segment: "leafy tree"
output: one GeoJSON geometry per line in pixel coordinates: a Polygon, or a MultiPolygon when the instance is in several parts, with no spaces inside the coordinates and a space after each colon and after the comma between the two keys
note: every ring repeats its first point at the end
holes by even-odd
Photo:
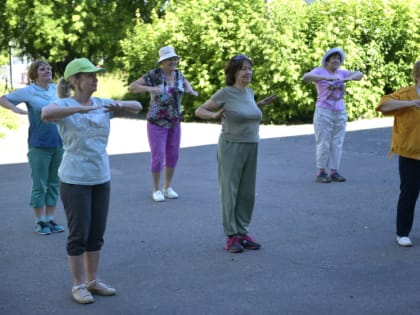
{"type": "MultiPolygon", "coordinates": [[[[420,17],[420,0],[340,0],[303,1],[299,0],[210,0],[204,1],[170,0],[3,0],[4,6],[0,6],[0,47],[6,49],[11,39],[21,52],[33,59],[46,57],[52,64],[56,72],[62,73],[65,63],[76,57],[85,56],[111,70],[117,70],[126,76],[130,82],[151,69],[157,67],[158,48],[168,45],[173,46],[181,57],[180,68],[200,94],[198,98],[186,96],[183,103],[186,120],[193,120],[193,110],[224,85],[224,67],[228,59],[236,54],[245,53],[254,61],[254,75],[252,86],[258,99],[276,93],[279,97],[274,105],[265,108],[265,123],[309,122],[312,118],[316,94],[314,86],[303,83],[301,78],[304,73],[319,65],[322,56],[329,47],[342,47],[346,53],[344,68],[363,71],[366,77],[361,81],[348,84],[346,99],[350,120],[378,116],[374,109],[382,95],[412,82],[411,69],[414,62],[420,58],[420,35],[418,28],[420,17]]],[[[140,95],[142,102],[147,105],[148,95],[140,95]]]]}
{"type": "MultiPolygon", "coordinates": [[[[248,54],[254,62],[255,77],[253,85],[258,97],[262,97],[274,92],[278,93],[282,85],[291,86],[298,76],[297,67],[288,67],[291,63],[291,58],[296,55],[300,46],[298,32],[300,26],[293,22],[300,20],[293,18],[302,14],[305,3],[299,0],[279,1],[274,7],[264,1],[245,0],[240,2],[227,0],[211,0],[204,2],[178,1],[167,8],[165,19],[156,20],[152,25],[139,22],[123,43],[124,58],[125,66],[132,75],[134,69],[135,75],[130,76],[130,80],[136,78],[151,68],[156,67],[157,52],[160,47],[171,44],[182,58],[180,66],[184,74],[200,93],[200,97],[194,98],[188,96],[184,99],[185,119],[193,119],[192,113],[197,105],[207,99],[218,89],[224,85],[224,67],[228,59],[234,55],[243,53],[248,54]],[[293,72],[292,76],[285,75],[280,71],[293,72]],[[282,23],[276,24],[282,18],[282,23]],[[284,61],[286,54],[288,61],[284,61]]],[[[291,97],[285,92],[283,101],[290,105],[291,97]]],[[[284,114],[280,119],[286,119],[284,114]]]]}
{"type": "Polygon", "coordinates": [[[157,0],[140,1],[130,0],[113,1],[107,0],[56,0],[52,1],[46,0],[5,0],[4,11],[0,9],[3,33],[0,37],[0,45],[7,47],[8,40],[12,39],[23,54],[33,59],[44,58],[49,60],[54,66],[55,70],[61,73],[68,62],[76,57],[84,56],[96,62],[106,63],[108,67],[113,67],[121,54],[120,40],[126,36],[127,29],[133,26],[137,15],[145,20],[151,22],[150,14],[155,10],[162,16],[167,1],[157,0]]]}
{"type": "MultiPolygon", "coordinates": [[[[420,1],[416,0],[409,1],[399,0],[390,1],[386,0],[374,0],[370,1],[350,0],[345,2],[329,0],[316,2],[308,7],[306,16],[308,23],[307,28],[307,41],[306,45],[311,55],[303,60],[309,70],[314,64],[318,64],[323,53],[329,48],[338,46],[343,48],[347,55],[344,67],[353,70],[358,69],[365,73],[365,78],[360,82],[348,84],[347,100],[349,116],[351,120],[359,118],[368,118],[378,115],[373,111],[382,95],[412,82],[410,71],[418,55],[419,43],[418,23],[419,17],[420,1]]],[[[312,101],[308,97],[301,101],[308,106],[312,101]]],[[[313,90],[311,99],[315,97],[315,91],[313,90]]]]}

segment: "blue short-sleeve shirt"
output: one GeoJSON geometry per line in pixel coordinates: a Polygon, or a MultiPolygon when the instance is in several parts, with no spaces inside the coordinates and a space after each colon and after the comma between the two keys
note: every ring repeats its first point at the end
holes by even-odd
{"type": "Polygon", "coordinates": [[[57,127],[54,123],[43,122],[41,118],[41,112],[43,108],[57,99],[56,86],[57,85],[50,83],[46,89],[35,84],[31,84],[28,86],[12,92],[6,95],[7,100],[16,106],[21,103],[25,103],[27,108],[29,121],[28,144],[31,147],[46,148],[52,148],[61,147],[62,142],[58,132],[57,127]]]}

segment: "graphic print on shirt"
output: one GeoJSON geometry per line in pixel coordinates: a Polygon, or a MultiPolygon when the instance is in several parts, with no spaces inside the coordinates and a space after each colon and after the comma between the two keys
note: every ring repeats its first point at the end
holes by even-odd
{"type": "Polygon", "coordinates": [[[344,82],[340,80],[336,80],[336,81],[329,82],[330,86],[328,88],[330,92],[327,98],[328,101],[330,101],[334,102],[342,99],[344,95],[345,91],[345,86],[344,82]]]}

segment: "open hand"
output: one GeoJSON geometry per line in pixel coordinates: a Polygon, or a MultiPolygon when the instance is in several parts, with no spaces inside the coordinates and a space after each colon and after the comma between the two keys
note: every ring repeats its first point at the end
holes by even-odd
{"type": "Polygon", "coordinates": [[[196,90],[191,90],[189,91],[188,92],[188,93],[194,96],[198,96],[199,95],[198,92],[194,91],[196,90]]]}
{"type": "Polygon", "coordinates": [[[218,111],[213,113],[214,115],[213,119],[219,119],[223,117],[225,109],[224,111],[224,108],[223,108],[218,111]]]}
{"type": "Polygon", "coordinates": [[[113,103],[105,105],[103,106],[107,109],[104,110],[104,112],[111,112],[111,111],[115,112],[120,111],[123,107],[123,105],[118,102],[114,102],[116,103],[113,103]]]}
{"type": "Polygon", "coordinates": [[[267,97],[260,101],[258,103],[259,106],[263,106],[271,103],[276,99],[277,99],[277,95],[272,95],[268,97],[267,97]]]}

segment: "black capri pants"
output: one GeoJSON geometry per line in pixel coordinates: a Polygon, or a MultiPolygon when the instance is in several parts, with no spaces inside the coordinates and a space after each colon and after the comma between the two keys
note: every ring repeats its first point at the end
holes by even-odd
{"type": "Polygon", "coordinates": [[[412,228],[416,204],[419,195],[420,187],[420,160],[416,160],[399,156],[399,163],[400,185],[400,191],[397,209],[396,231],[398,236],[408,236],[412,228]]]}
{"type": "Polygon", "coordinates": [[[96,185],[81,185],[69,184],[60,182],[60,193],[67,219],[68,229],[69,233],[68,235],[66,248],[68,256],[77,256],[82,254],[87,251],[97,251],[102,248],[104,241],[103,237],[106,227],[110,196],[110,181],[105,183],[96,185]]]}

